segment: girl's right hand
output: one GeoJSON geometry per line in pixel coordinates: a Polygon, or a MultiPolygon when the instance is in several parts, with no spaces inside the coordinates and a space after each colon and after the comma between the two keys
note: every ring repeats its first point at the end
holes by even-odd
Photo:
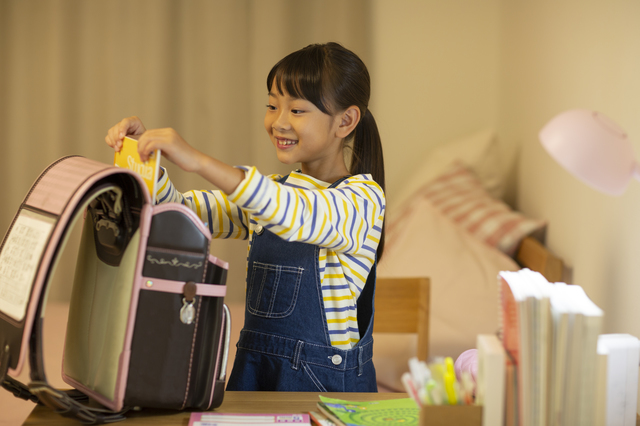
{"type": "Polygon", "coordinates": [[[109,129],[106,137],[105,138],[106,143],[117,152],[121,151],[124,137],[130,135],[140,135],[146,131],[145,127],[139,118],[135,116],[132,116],[124,119],[109,129]]]}

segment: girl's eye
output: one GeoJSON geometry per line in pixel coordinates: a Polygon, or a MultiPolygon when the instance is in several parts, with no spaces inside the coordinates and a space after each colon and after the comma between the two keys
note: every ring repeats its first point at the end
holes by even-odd
{"type": "Polygon", "coordinates": [[[300,114],[304,112],[303,110],[297,109],[293,109],[290,111],[294,114],[300,114]]]}
{"type": "Polygon", "coordinates": [[[268,110],[273,111],[277,108],[276,107],[270,104],[267,104],[266,107],[268,110]]]}

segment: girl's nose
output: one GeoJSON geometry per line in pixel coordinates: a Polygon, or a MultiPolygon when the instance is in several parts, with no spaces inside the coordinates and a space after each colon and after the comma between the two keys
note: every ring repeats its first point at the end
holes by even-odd
{"type": "Polygon", "coordinates": [[[273,124],[273,128],[277,130],[286,130],[290,129],[290,124],[288,118],[288,117],[285,111],[280,111],[280,112],[277,117],[273,124]]]}

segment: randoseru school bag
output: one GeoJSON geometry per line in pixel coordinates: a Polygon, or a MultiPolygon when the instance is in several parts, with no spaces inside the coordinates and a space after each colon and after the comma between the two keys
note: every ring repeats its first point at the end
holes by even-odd
{"type": "Polygon", "coordinates": [[[15,216],[0,246],[0,376],[3,386],[18,396],[40,402],[63,414],[89,423],[118,421],[129,407],[146,407],[205,410],[218,407],[223,400],[231,317],[224,301],[228,264],[209,253],[211,234],[194,212],[182,205],[173,203],[153,205],[145,182],[133,172],[77,156],[61,158],[49,166],[34,183],[15,216]],[[55,389],[47,383],[43,362],[42,329],[48,284],[65,243],[76,222],[83,224],[75,274],[66,274],[74,280],[70,304],[62,368],[63,380],[74,388],[68,392],[55,389]],[[26,386],[15,379],[28,356],[32,381],[26,386]]]}

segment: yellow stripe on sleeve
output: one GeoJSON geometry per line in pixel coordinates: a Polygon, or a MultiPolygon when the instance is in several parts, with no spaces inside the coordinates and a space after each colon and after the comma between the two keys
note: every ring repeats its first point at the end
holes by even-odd
{"type": "Polygon", "coordinates": [[[312,179],[307,176],[300,174],[296,174],[295,177],[297,179],[302,180],[309,183],[318,189],[325,189],[325,186],[319,184],[312,179]]]}
{"type": "MultiPolygon", "coordinates": [[[[222,193],[221,194],[221,195],[225,204],[225,209],[227,213],[227,215],[230,221],[233,222],[233,217],[230,203],[227,197],[222,193]]],[[[242,238],[241,237],[242,227],[240,226],[236,226],[237,230],[236,234],[231,238],[236,239],[242,238]]],[[[239,219],[242,221],[241,217],[239,219]]]]}
{"type": "Polygon", "coordinates": [[[332,346],[346,345],[350,345],[351,343],[355,343],[359,342],[360,339],[356,338],[351,338],[347,340],[337,341],[332,341],[332,346]]]}
{"type": "Polygon", "coordinates": [[[224,221],[223,216],[222,207],[221,203],[216,202],[216,208],[218,219],[218,232],[215,237],[218,237],[224,234],[223,229],[224,221]]]}
{"type": "Polygon", "coordinates": [[[333,222],[332,213],[332,208],[330,207],[331,205],[328,199],[324,193],[322,192],[324,191],[318,191],[318,192],[324,199],[326,203],[328,212],[329,212],[329,218],[330,222],[333,222]]]}
{"type": "Polygon", "coordinates": [[[255,175],[256,170],[255,166],[250,169],[249,177],[248,175],[245,179],[245,183],[241,189],[231,201],[235,204],[240,197],[241,199],[241,197],[246,190],[254,175],[255,175]]]}
{"type": "Polygon", "coordinates": [[[338,274],[325,274],[324,277],[326,279],[340,279],[345,278],[344,274],[342,273],[338,274]]]}
{"type": "MultiPolygon", "coordinates": [[[[363,192],[365,196],[369,201],[371,206],[372,206],[371,213],[371,217],[372,225],[375,220],[376,207],[376,203],[373,200],[369,194],[368,190],[363,191],[363,192]]],[[[358,202],[356,200],[356,195],[354,194],[353,193],[354,202],[358,202]]]]}
{"type": "Polygon", "coordinates": [[[276,199],[276,206],[271,216],[265,219],[266,222],[271,222],[279,210],[280,202],[280,195],[281,185],[277,185],[277,191],[275,201],[276,199]]]}
{"type": "Polygon", "coordinates": [[[323,301],[335,301],[352,300],[353,298],[353,294],[349,296],[337,296],[323,297],[323,301]]]}
{"type": "Polygon", "coordinates": [[[295,195],[295,189],[294,191],[295,205],[292,217],[288,228],[286,227],[275,233],[279,236],[281,236],[284,234],[288,231],[293,229],[295,226],[295,221],[296,219],[299,206],[299,199],[300,198],[295,195]]]}
{"type": "Polygon", "coordinates": [[[323,221],[317,236],[314,240],[309,243],[314,244],[323,234],[323,231],[327,220],[327,216],[325,214],[323,217],[323,221]]]}
{"type": "Polygon", "coordinates": [[[345,268],[346,268],[363,283],[367,282],[366,281],[366,278],[365,278],[351,267],[349,264],[341,260],[340,261],[340,262],[344,269],[345,268]]]}
{"type": "Polygon", "coordinates": [[[192,190],[188,192],[194,196],[192,198],[196,208],[197,217],[202,218],[202,215],[200,203],[196,193],[195,190],[192,190]]]}
{"type": "MultiPolygon", "coordinates": [[[[348,206],[346,200],[343,200],[343,204],[344,210],[343,209],[345,219],[343,223],[343,235],[345,240],[344,243],[341,248],[345,248],[349,246],[351,242],[350,237],[351,236],[348,232],[347,229],[347,225],[348,219],[347,221],[348,213],[348,206]]],[[[340,251],[340,249],[337,250],[340,251]]]]}
{"type": "Polygon", "coordinates": [[[350,317],[335,319],[329,319],[328,318],[327,323],[346,323],[347,321],[351,321],[356,322],[357,320],[357,318],[352,316],[348,316],[350,317]]]}
{"type": "MultiPolygon", "coordinates": [[[[161,193],[163,192],[170,181],[168,178],[165,181],[165,182],[159,190],[157,190],[157,193],[161,193]]],[[[154,194],[152,195],[156,196],[156,194],[154,194]]]]}

